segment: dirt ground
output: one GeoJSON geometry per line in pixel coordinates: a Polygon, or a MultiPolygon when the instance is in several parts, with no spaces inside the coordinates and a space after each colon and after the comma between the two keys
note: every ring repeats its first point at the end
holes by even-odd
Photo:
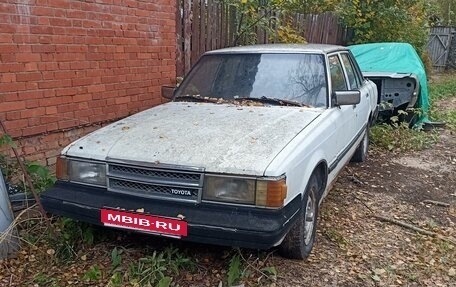
{"type": "Polygon", "coordinates": [[[456,286],[456,254],[455,245],[444,240],[416,234],[412,230],[378,220],[372,215],[383,215],[431,231],[454,240],[456,233],[456,136],[448,131],[441,131],[441,142],[424,151],[404,154],[391,154],[378,150],[371,150],[369,158],[365,163],[348,166],[340,176],[337,183],[324,202],[321,211],[317,242],[309,262],[285,261],[276,257],[275,262],[281,276],[276,284],[280,286],[456,286]],[[447,207],[424,203],[427,199],[451,204],[447,207]]]}
{"type": "MultiPolygon", "coordinates": [[[[456,235],[456,135],[448,130],[440,130],[440,141],[431,148],[420,152],[392,153],[372,147],[367,162],[360,164],[351,164],[343,172],[321,207],[317,238],[312,255],[307,261],[296,261],[283,259],[272,250],[268,252],[242,250],[245,268],[251,271],[242,281],[246,286],[456,286],[456,248],[454,242],[456,235]],[[385,216],[439,234],[435,237],[421,235],[408,228],[379,220],[378,215],[385,216]],[[259,270],[264,266],[275,267],[278,276],[268,277],[259,270]],[[423,202],[431,200],[450,204],[442,206],[423,202]]],[[[118,232],[117,235],[78,254],[81,259],[66,265],[59,265],[47,257],[52,256],[48,246],[26,246],[16,259],[0,261],[0,286],[53,286],[49,282],[36,280],[37,274],[42,273],[57,278],[58,286],[105,286],[110,275],[101,275],[105,278],[96,283],[83,282],[82,276],[94,263],[101,267],[102,274],[109,273],[110,252],[114,246],[124,246],[124,260],[126,265],[155,249],[173,245],[192,257],[198,267],[193,271],[184,271],[173,279],[181,286],[221,286],[220,281],[226,282],[228,262],[233,253],[233,249],[211,246],[185,243],[118,232]]]]}

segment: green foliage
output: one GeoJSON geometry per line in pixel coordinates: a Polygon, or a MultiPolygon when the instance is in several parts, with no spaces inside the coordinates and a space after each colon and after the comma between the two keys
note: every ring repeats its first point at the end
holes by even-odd
{"type": "Polygon", "coordinates": [[[430,20],[432,25],[454,26],[456,23],[456,0],[429,0],[427,2],[430,7],[430,20]]]}
{"type": "Polygon", "coordinates": [[[436,118],[437,120],[445,122],[446,126],[453,130],[456,130],[456,110],[448,111],[440,111],[436,110],[431,113],[433,118],[436,118]]]}
{"type": "Polygon", "coordinates": [[[170,261],[169,268],[172,271],[176,274],[178,274],[181,269],[185,268],[190,270],[194,270],[195,265],[191,260],[191,259],[177,249],[172,246],[168,247],[163,251],[166,259],[170,261]]]}
{"type": "MultiPolygon", "coordinates": [[[[5,180],[16,187],[20,191],[27,192],[29,191],[24,176],[20,176],[22,172],[16,158],[12,158],[8,155],[0,152],[0,168],[4,174],[5,180]]],[[[37,162],[33,162],[25,161],[24,164],[26,170],[30,177],[33,185],[37,192],[41,192],[54,184],[56,180],[55,176],[51,173],[47,167],[45,167],[37,162]]],[[[3,134],[0,138],[0,148],[5,148],[5,150],[9,147],[16,147],[16,146],[12,138],[8,134],[3,134]]]]}
{"type": "Polygon", "coordinates": [[[128,274],[129,280],[132,285],[143,286],[156,286],[165,287],[170,286],[173,279],[167,275],[173,274],[176,275],[185,268],[190,269],[194,268],[194,263],[182,254],[176,248],[170,247],[161,252],[153,251],[152,255],[138,259],[137,263],[131,263],[128,274]]]}
{"type": "Polygon", "coordinates": [[[284,14],[289,10],[287,7],[289,1],[279,0],[221,0],[221,2],[235,9],[236,13],[236,31],[235,39],[231,46],[253,44],[258,43],[258,38],[257,31],[265,31],[271,41],[285,43],[304,43],[305,41],[303,37],[290,25],[285,21],[283,24],[279,15],[284,14]]]}
{"type": "Polygon", "coordinates": [[[345,24],[354,29],[355,35],[353,41],[355,43],[386,42],[406,42],[411,43],[420,54],[424,52],[428,37],[428,20],[426,12],[426,5],[424,1],[394,0],[369,0],[365,1],[357,0],[341,0],[336,7],[337,14],[341,16],[345,24]]]}
{"type": "Polygon", "coordinates": [[[94,241],[94,234],[93,227],[89,224],[80,222],[67,218],[59,218],[55,224],[56,230],[59,233],[51,232],[48,236],[48,240],[51,246],[53,246],[55,250],[55,257],[61,262],[69,262],[75,258],[79,249],[85,245],[92,245],[94,241]]]}
{"type": "Polygon", "coordinates": [[[56,177],[52,174],[48,168],[43,166],[37,162],[26,162],[25,164],[27,171],[29,174],[31,178],[33,185],[37,192],[41,192],[45,191],[48,187],[52,186],[56,181],[56,177]]]}
{"type": "Polygon", "coordinates": [[[112,287],[119,287],[123,286],[123,281],[122,274],[119,272],[114,272],[109,281],[107,286],[112,287]]]}
{"type": "Polygon", "coordinates": [[[436,133],[413,129],[409,128],[409,122],[399,121],[399,116],[394,116],[389,120],[391,120],[390,124],[384,123],[373,126],[370,130],[370,137],[373,144],[375,145],[391,151],[402,151],[421,150],[429,147],[438,140],[438,136],[436,133]]]}
{"type": "Polygon", "coordinates": [[[271,276],[277,277],[278,273],[275,267],[271,266],[273,267],[265,267],[261,269],[261,271],[268,275],[273,275],[271,276]]]}
{"type": "Polygon", "coordinates": [[[0,153],[0,168],[3,174],[5,181],[10,182],[8,183],[13,183],[13,182],[17,184],[21,190],[25,189],[25,183],[23,179],[17,176],[21,173],[17,161],[4,154],[0,153]]]}
{"type": "Polygon", "coordinates": [[[33,283],[37,285],[35,286],[57,287],[58,286],[55,279],[42,272],[40,272],[35,275],[33,279],[33,283]]]}
{"type": "Polygon", "coordinates": [[[284,7],[288,10],[297,12],[303,14],[317,14],[326,12],[330,11],[334,11],[335,7],[341,1],[337,0],[288,0],[284,2],[284,7]]]}
{"type": "Polygon", "coordinates": [[[229,258],[227,273],[227,286],[231,286],[238,285],[242,283],[248,283],[251,278],[256,278],[256,286],[267,286],[277,280],[278,273],[276,268],[273,266],[267,266],[266,261],[270,254],[262,253],[255,255],[251,254],[247,257],[244,256],[242,250],[237,249],[226,258],[229,258]]]}
{"type": "MultiPolygon", "coordinates": [[[[19,173],[19,165],[18,165],[16,160],[11,158],[7,155],[3,153],[0,153],[0,169],[1,169],[5,179],[7,182],[11,182],[14,177],[16,177],[19,173]]],[[[15,147],[15,144],[13,140],[10,136],[6,134],[2,134],[0,137],[0,148],[4,149],[5,151],[9,149],[11,147],[15,147]]]]}
{"type": "Polygon", "coordinates": [[[124,285],[123,282],[123,274],[121,273],[122,267],[121,269],[122,259],[122,253],[125,251],[122,249],[118,249],[116,246],[111,252],[111,270],[112,274],[110,280],[109,278],[108,286],[111,287],[119,287],[124,285]]]}
{"type": "Polygon", "coordinates": [[[116,246],[112,251],[111,254],[111,266],[112,270],[116,270],[121,264],[122,260],[122,256],[121,255],[123,252],[123,250],[119,250],[116,246]]]}
{"type": "Polygon", "coordinates": [[[142,258],[140,258],[136,264],[132,263],[130,266],[130,272],[129,274],[131,279],[130,281],[141,286],[152,286],[164,277],[165,277],[164,272],[167,270],[166,265],[166,261],[163,253],[157,253],[155,250],[152,255],[142,258]]]}
{"type": "Polygon", "coordinates": [[[9,147],[16,147],[16,146],[12,138],[7,134],[2,134],[4,135],[0,136],[0,147],[8,146],[9,147]]]}
{"type": "Polygon", "coordinates": [[[300,35],[297,32],[291,25],[290,23],[285,24],[287,25],[280,26],[277,30],[276,34],[277,42],[282,43],[306,43],[305,38],[300,35]]]}
{"type": "Polygon", "coordinates": [[[430,84],[429,89],[430,98],[431,102],[431,106],[430,115],[433,120],[441,121],[445,122],[447,127],[451,129],[456,130],[456,109],[454,108],[456,105],[456,78],[454,74],[450,74],[448,75],[444,75],[437,81],[430,84]]]}
{"type": "Polygon", "coordinates": [[[435,82],[432,82],[429,86],[429,92],[431,100],[432,101],[434,102],[438,100],[444,99],[448,99],[452,97],[456,97],[456,75],[454,74],[450,74],[446,76],[440,76],[444,78],[435,82]]]}
{"type": "Polygon", "coordinates": [[[238,283],[241,278],[242,272],[241,268],[242,268],[240,257],[240,256],[237,252],[230,260],[228,271],[227,276],[228,274],[228,286],[231,286],[237,283],[238,283]]]}
{"type": "Polygon", "coordinates": [[[98,266],[99,265],[94,265],[84,274],[83,279],[87,281],[98,281],[101,277],[101,272],[98,266]]]}
{"type": "Polygon", "coordinates": [[[161,278],[159,282],[158,283],[158,287],[169,287],[171,285],[172,279],[172,278],[166,276],[162,278],[161,278]]]}

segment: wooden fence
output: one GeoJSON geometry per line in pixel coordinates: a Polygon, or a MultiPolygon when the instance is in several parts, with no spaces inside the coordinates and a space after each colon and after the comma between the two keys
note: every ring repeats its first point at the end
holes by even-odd
{"type": "MultiPolygon", "coordinates": [[[[177,27],[177,63],[176,68],[177,76],[183,76],[204,52],[215,49],[223,48],[241,44],[245,44],[245,37],[239,37],[238,33],[239,17],[235,7],[225,5],[215,0],[178,0],[178,6],[176,14],[177,27]]],[[[345,45],[351,36],[350,30],[341,24],[338,17],[331,13],[327,13],[316,15],[301,15],[303,14],[283,15],[275,12],[274,16],[281,20],[286,22],[310,43],[315,43],[338,44],[345,45]]],[[[256,43],[273,43],[277,41],[271,34],[264,30],[256,28],[256,43]]],[[[271,21],[269,28],[273,30],[277,29],[276,21],[271,21]]]]}
{"type": "Polygon", "coordinates": [[[430,36],[427,47],[427,50],[431,59],[433,67],[436,71],[443,71],[447,65],[447,61],[449,52],[451,47],[452,29],[451,27],[433,27],[430,32],[430,36]]]}

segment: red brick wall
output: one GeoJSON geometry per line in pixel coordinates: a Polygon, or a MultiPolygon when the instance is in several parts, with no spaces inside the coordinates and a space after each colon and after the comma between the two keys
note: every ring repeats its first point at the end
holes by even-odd
{"type": "MultiPolygon", "coordinates": [[[[63,130],[80,129],[81,125],[91,125],[113,120],[161,103],[160,90],[161,85],[168,85],[175,81],[175,0],[0,0],[0,117],[11,136],[25,139],[33,137],[44,138],[63,130]]],[[[37,154],[36,148],[24,147],[23,151],[28,154],[37,154]]]]}

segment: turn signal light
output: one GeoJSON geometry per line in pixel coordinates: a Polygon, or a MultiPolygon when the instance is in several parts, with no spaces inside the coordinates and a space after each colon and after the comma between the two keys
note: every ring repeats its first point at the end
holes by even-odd
{"type": "Polygon", "coordinates": [[[269,181],[259,180],[257,181],[256,196],[256,200],[255,202],[257,206],[273,207],[275,208],[283,206],[285,199],[287,195],[287,188],[285,179],[281,179],[276,181],[269,181]]]}
{"type": "Polygon", "coordinates": [[[59,156],[58,158],[57,156],[56,167],[56,177],[59,179],[63,180],[67,180],[69,179],[68,172],[68,162],[66,159],[59,156]]]}

